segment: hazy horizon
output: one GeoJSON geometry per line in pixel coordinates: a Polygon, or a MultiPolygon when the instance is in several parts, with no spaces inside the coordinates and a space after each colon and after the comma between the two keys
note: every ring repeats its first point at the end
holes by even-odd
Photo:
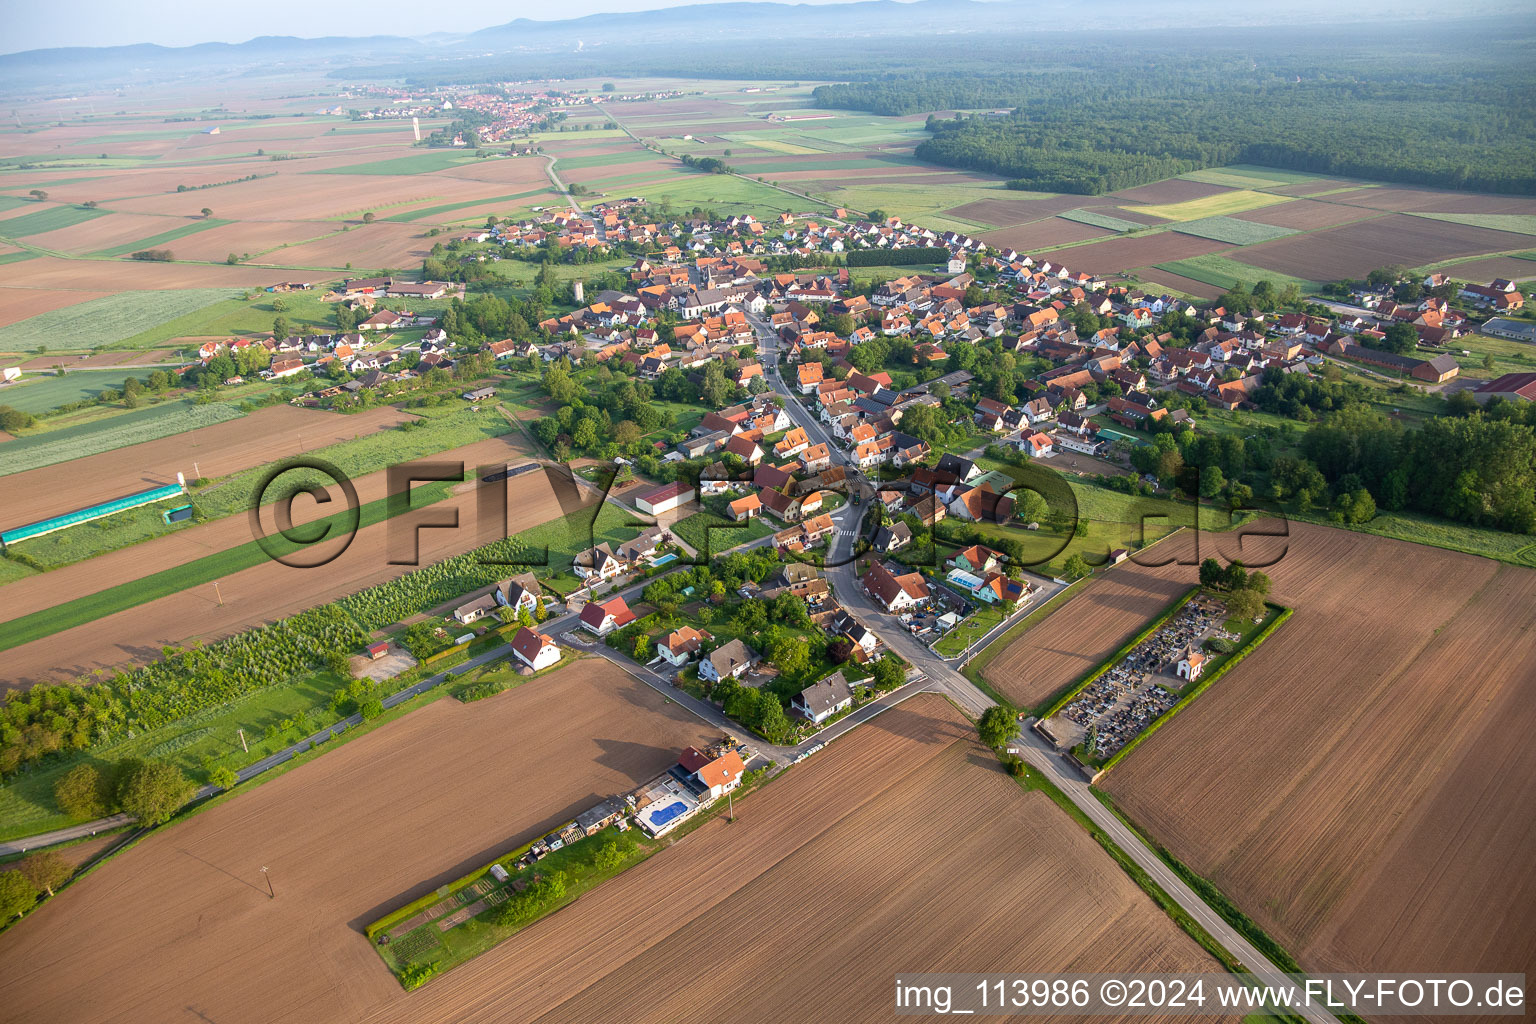
{"type": "MultiPolygon", "coordinates": [[[[439,32],[465,33],[523,18],[541,21],[559,21],[593,14],[622,13],[698,5],[719,0],[571,0],[557,8],[521,0],[510,4],[493,0],[464,0],[447,8],[437,8],[406,0],[341,0],[325,5],[326,21],[314,18],[315,5],[307,0],[269,0],[261,6],[262,21],[253,22],[247,9],[189,3],[185,0],[156,4],[152,12],[98,0],[62,0],[46,6],[21,6],[12,12],[0,54],[47,48],[157,44],[165,46],[185,46],[209,42],[238,43],[260,36],[308,37],[390,35],[420,37],[439,32]]],[[[744,0],[814,5],[849,3],[857,0],[744,0]]]]}

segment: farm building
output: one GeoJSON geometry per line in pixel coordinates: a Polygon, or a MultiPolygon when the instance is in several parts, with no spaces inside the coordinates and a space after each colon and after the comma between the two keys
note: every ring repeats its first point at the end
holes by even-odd
{"type": "Polygon", "coordinates": [[[1473,392],[1473,396],[1479,403],[1485,403],[1496,397],[1511,401],[1536,401],[1536,373],[1526,372],[1505,374],[1478,386],[1473,392]]]}
{"type": "Polygon", "coordinates": [[[685,483],[675,482],[652,490],[635,498],[635,505],[640,511],[654,515],[658,515],[675,510],[695,498],[695,491],[685,483]]]}
{"type": "Polygon", "coordinates": [[[0,546],[6,546],[120,512],[172,498],[183,497],[185,485],[184,477],[178,472],[178,483],[159,487],[118,498],[59,516],[10,529],[0,534],[0,546]]]}

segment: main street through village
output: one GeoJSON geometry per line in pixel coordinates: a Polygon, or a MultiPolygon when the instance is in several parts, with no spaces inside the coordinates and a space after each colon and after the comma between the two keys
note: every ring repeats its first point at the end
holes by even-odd
{"type": "MultiPolygon", "coordinates": [[[[1146,843],[1094,796],[1090,782],[1026,725],[1012,748],[1069,799],[1183,909],[1246,969],[1267,984],[1281,986],[1290,979],[1198,896],[1146,843]]],[[[853,557],[867,505],[851,506],[829,544],[826,575],[837,599],[856,612],[894,651],[920,672],[927,683],[924,689],[946,695],[969,714],[978,718],[996,702],[918,639],[912,636],[900,621],[873,603],[860,584],[853,557]]],[[[826,444],[848,468],[851,477],[857,472],[817,418],[801,405],[796,394],[786,385],[778,366],[778,338],[763,318],[752,318],[769,381],[783,398],[791,419],[815,441],[826,444]]],[[[1320,1007],[1311,1006],[1298,1011],[1315,1024],[1337,1024],[1337,1018],[1320,1007]]]]}

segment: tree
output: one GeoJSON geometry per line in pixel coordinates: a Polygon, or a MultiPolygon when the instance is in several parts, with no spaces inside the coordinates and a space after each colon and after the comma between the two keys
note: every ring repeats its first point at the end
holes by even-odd
{"type": "Polygon", "coordinates": [[[180,768],[165,762],[149,760],[124,762],[117,795],[118,802],[124,810],[138,818],[141,825],[154,826],[169,820],[191,796],[194,788],[180,768]]]}
{"type": "Polygon", "coordinates": [[[1223,589],[1225,578],[1225,571],[1220,562],[1215,557],[1209,557],[1200,562],[1199,573],[1199,579],[1202,586],[1213,589],[1223,589]]]}
{"type": "Polygon", "coordinates": [[[200,210],[203,219],[211,219],[213,215],[211,208],[205,207],[200,210]]]}
{"type": "Polygon", "coordinates": [[[790,725],[778,698],[770,693],[762,693],[759,700],[758,715],[755,727],[762,735],[772,741],[776,741],[784,736],[790,729],[790,725]]]}
{"type": "Polygon", "coordinates": [[[108,813],[111,798],[110,789],[103,774],[93,765],[83,764],[76,766],[54,784],[55,802],[64,813],[74,818],[89,819],[99,818],[108,813]]]}
{"type": "Polygon", "coordinates": [[[612,93],[616,91],[616,85],[612,82],[603,82],[600,90],[605,93],[612,93]]]}
{"type": "Polygon", "coordinates": [[[292,332],[290,324],[286,317],[280,315],[274,318],[272,332],[274,337],[280,339],[287,338],[292,332]]]}
{"type": "Polygon", "coordinates": [[[1226,589],[1235,591],[1247,587],[1247,573],[1240,561],[1234,561],[1223,571],[1223,585],[1226,589]]]}
{"type": "Polygon", "coordinates": [[[1092,568],[1081,553],[1076,553],[1067,558],[1063,566],[1063,576],[1069,580],[1075,580],[1087,576],[1092,572],[1092,568]]]}
{"type": "Polygon", "coordinates": [[[887,654],[874,664],[872,668],[872,681],[876,689],[884,691],[896,688],[904,681],[906,673],[905,668],[894,655],[887,654]]]}
{"type": "Polygon", "coordinates": [[[19,866],[20,872],[35,889],[45,891],[51,898],[56,890],[74,874],[74,866],[56,851],[50,850],[43,850],[24,859],[19,866]]]}
{"type": "Polygon", "coordinates": [[[1251,620],[1263,614],[1264,602],[1263,596],[1256,591],[1248,588],[1233,591],[1228,597],[1226,602],[1231,618],[1243,620],[1251,620]]]}
{"type": "Polygon", "coordinates": [[[6,921],[31,909],[36,903],[37,891],[22,873],[17,870],[0,872],[0,920],[6,921]]]}
{"type": "Polygon", "coordinates": [[[796,676],[802,673],[809,667],[810,659],[808,646],[798,636],[785,636],[773,642],[768,651],[769,660],[783,675],[796,676]]]}
{"type": "Polygon", "coordinates": [[[239,783],[238,773],[234,769],[223,764],[214,768],[210,774],[210,783],[222,790],[227,790],[239,783]]]}
{"type": "Polygon", "coordinates": [[[1249,573],[1246,586],[1262,595],[1267,596],[1271,589],[1271,579],[1264,573],[1256,570],[1249,573]]]}
{"type": "Polygon", "coordinates": [[[1211,465],[1201,469],[1200,476],[1199,490],[1201,496],[1208,499],[1217,497],[1226,486],[1226,480],[1219,466],[1211,465]]]}
{"type": "Polygon", "coordinates": [[[727,378],[722,364],[717,360],[709,363],[706,367],[703,383],[701,387],[701,397],[705,403],[716,409],[722,408],[730,399],[734,386],[727,378]]]}
{"type": "Polygon", "coordinates": [[[633,659],[637,662],[643,664],[649,661],[652,655],[652,643],[650,637],[642,633],[635,637],[632,653],[633,659]]]}
{"type": "Polygon", "coordinates": [[[41,189],[33,189],[28,192],[34,199],[35,201],[42,202],[48,198],[48,193],[41,189]]]}
{"type": "Polygon", "coordinates": [[[363,224],[372,224],[375,220],[375,214],[371,211],[363,213],[362,220],[363,224]]]}
{"type": "Polygon", "coordinates": [[[1413,351],[1417,345],[1418,337],[1416,330],[1409,324],[1401,323],[1393,323],[1384,330],[1384,337],[1376,343],[1376,347],[1395,353],[1404,353],[1413,351]]]}
{"type": "Polygon", "coordinates": [[[1003,705],[995,705],[986,709],[978,722],[978,732],[982,741],[994,749],[1001,749],[1018,734],[1016,713],[1013,709],[1003,705]]]}

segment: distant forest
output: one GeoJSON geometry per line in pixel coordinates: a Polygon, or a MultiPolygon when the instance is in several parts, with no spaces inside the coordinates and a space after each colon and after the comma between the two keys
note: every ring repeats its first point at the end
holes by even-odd
{"type": "Polygon", "coordinates": [[[1380,38],[1352,43],[1344,52],[1322,40],[1312,49],[1206,49],[1091,48],[1026,73],[899,73],[815,89],[817,105],[889,115],[965,110],[991,112],[928,120],[935,137],[921,144],[915,154],[924,160],[1002,175],[1017,189],[1084,194],[1103,194],[1213,165],[1250,163],[1326,175],[1340,175],[1455,189],[1533,194],[1536,185],[1536,66],[1516,47],[1441,48],[1429,54],[1380,38]]]}

